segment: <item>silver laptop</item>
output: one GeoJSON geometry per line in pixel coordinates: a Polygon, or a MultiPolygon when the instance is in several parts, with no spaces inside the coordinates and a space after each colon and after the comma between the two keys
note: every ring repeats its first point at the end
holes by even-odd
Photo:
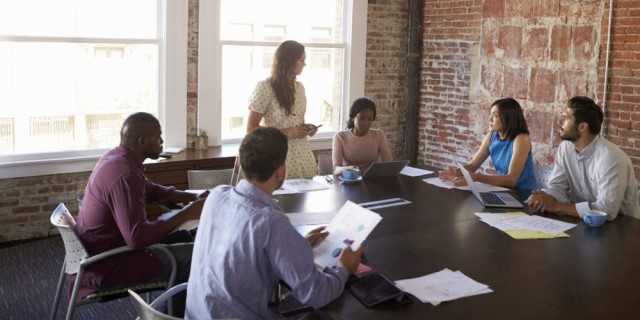
{"type": "Polygon", "coordinates": [[[404,167],[408,164],[408,160],[401,160],[399,161],[391,161],[375,162],[370,165],[365,171],[363,175],[364,178],[389,177],[397,176],[404,167]]]}
{"type": "Polygon", "coordinates": [[[505,192],[479,192],[471,176],[465,167],[458,163],[458,166],[462,173],[467,184],[470,188],[475,197],[486,207],[503,208],[522,208],[525,206],[523,204],[510,194],[505,192]]]}

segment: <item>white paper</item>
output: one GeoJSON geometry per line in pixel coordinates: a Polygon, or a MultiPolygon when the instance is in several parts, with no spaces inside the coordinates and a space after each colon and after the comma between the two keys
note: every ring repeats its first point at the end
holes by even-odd
{"type": "Polygon", "coordinates": [[[514,215],[490,213],[475,213],[481,220],[491,226],[503,231],[510,230],[528,230],[537,231],[554,234],[564,232],[571,229],[577,225],[535,215],[514,215]]]}
{"type": "Polygon", "coordinates": [[[416,177],[431,174],[433,173],[433,171],[417,168],[409,166],[405,166],[401,171],[400,174],[412,177],[416,177]]]}
{"type": "Polygon", "coordinates": [[[199,195],[209,190],[206,189],[188,189],[183,191],[194,194],[199,195]]]}
{"type": "Polygon", "coordinates": [[[429,178],[423,179],[423,181],[429,184],[442,188],[451,189],[456,188],[454,184],[452,182],[443,180],[438,177],[433,177],[429,178]]]}
{"type": "MultiPolygon", "coordinates": [[[[433,177],[431,178],[423,179],[423,181],[429,184],[433,185],[437,187],[449,189],[456,189],[466,191],[470,191],[469,186],[455,186],[453,182],[443,180],[438,177],[433,177]]],[[[482,193],[483,192],[493,192],[508,191],[509,189],[507,188],[496,186],[491,185],[480,182],[474,182],[477,191],[482,193]]]]}
{"type": "Polygon", "coordinates": [[[505,220],[512,219],[518,217],[517,215],[502,213],[475,213],[475,215],[479,217],[481,221],[486,223],[491,226],[500,230],[503,231],[509,230],[510,225],[504,223],[505,220]]]}
{"type": "Polygon", "coordinates": [[[480,294],[489,293],[494,292],[486,285],[478,282],[468,277],[459,271],[454,272],[448,269],[442,269],[444,270],[421,277],[396,281],[396,285],[401,289],[414,295],[424,303],[428,302],[437,305],[442,302],[480,294]]]}
{"type": "Polygon", "coordinates": [[[326,185],[311,179],[286,179],[281,188],[273,192],[274,195],[290,194],[295,193],[302,193],[310,191],[314,191],[327,189],[330,188],[326,185]]]}
{"type": "Polygon", "coordinates": [[[320,212],[316,213],[289,213],[285,214],[288,219],[293,226],[309,225],[313,225],[326,224],[330,223],[333,218],[337,213],[335,212],[320,212]]]}
{"type": "MultiPolygon", "coordinates": [[[[194,220],[189,220],[180,225],[170,232],[172,232],[172,233],[177,231],[184,230],[185,230],[189,231],[197,228],[199,223],[198,219],[194,220]]],[[[174,217],[174,216],[183,209],[179,208],[177,209],[173,209],[168,211],[161,214],[157,219],[162,221],[166,221],[174,217]]]]}
{"type": "Polygon", "coordinates": [[[382,217],[376,213],[361,207],[350,201],[347,201],[330,222],[326,229],[329,233],[326,239],[313,249],[314,255],[314,262],[319,266],[324,267],[337,265],[338,257],[341,251],[346,245],[345,240],[351,241],[351,247],[354,251],[358,250],[363,241],[364,241],[382,219],[382,217]]]}
{"type": "Polygon", "coordinates": [[[173,232],[179,231],[182,230],[190,231],[197,228],[199,224],[199,220],[189,220],[185,222],[172,231],[173,232]]]}
{"type": "Polygon", "coordinates": [[[511,219],[507,219],[502,222],[506,225],[507,230],[521,229],[538,231],[548,233],[559,233],[564,232],[571,229],[577,225],[557,220],[534,215],[528,216],[521,216],[511,219]]]}
{"type": "Polygon", "coordinates": [[[176,154],[182,152],[184,148],[180,147],[164,147],[163,150],[164,153],[171,154],[176,154]]]}

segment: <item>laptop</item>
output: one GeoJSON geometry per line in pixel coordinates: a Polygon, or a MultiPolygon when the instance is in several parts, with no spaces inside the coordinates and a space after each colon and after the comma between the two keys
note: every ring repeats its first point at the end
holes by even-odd
{"type": "Polygon", "coordinates": [[[408,160],[402,160],[398,161],[391,161],[375,162],[370,165],[365,171],[363,175],[364,179],[365,178],[390,177],[397,176],[404,167],[408,164],[408,160]]]}
{"type": "Polygon", "coordinates": [[[471,176],[465,167],[458,163],[458,166],[462,173],[467,184],[470,188],[473,194],[485,207],[500,208],[523,208],[524,206],[522,203],[510,194],[505,192],[479,192],[471,176]]]}

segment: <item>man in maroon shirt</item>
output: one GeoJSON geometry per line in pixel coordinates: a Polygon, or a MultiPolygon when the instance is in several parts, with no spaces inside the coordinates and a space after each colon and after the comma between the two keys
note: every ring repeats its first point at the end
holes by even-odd
{"type": "MultiPolygon", "coordinates": [[[[143,162],[146,158],[157,159],[162,150],[163,142],[160,123],[153,115],[146,113],[135,113],[128,117],[122,126],[120,145],[103,155],[96,165],[90,177],[84,193],[77,220],[76,232],[89,253],[93,255],[118,247],[126,245],[135,249],[142,249],[157,242],[193,242],[191,235],[177,237],[171,233],[176,227],[189,220],[198,219],[207,193],[199,197],[193,194],[162,186],[149,181],[144,176],[143,162]],[[157,219],[146,212],[146,205],[151,203],[174,204],[186,204],[179,212],[169,219],[157,219]]],[[[145,250],[138,250],[109,258],[86,269],[85,275],[81,281],[79,297],[83,297],[97,289],[125,287],[156,280],[161,281],[167,279],[168,268],[162,260],[145,250]]],[[[192,245],[172,247],[177,260],[179,268],[176,281],[181,282],[188,280],[192,245]]]]}

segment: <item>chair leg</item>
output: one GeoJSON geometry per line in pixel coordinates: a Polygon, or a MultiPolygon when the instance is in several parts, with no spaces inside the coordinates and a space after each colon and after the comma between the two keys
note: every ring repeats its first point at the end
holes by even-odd
{"type": "Polygon", "coordinates": [[[66,261],[63,261],[62,267],[60,272],[59,279],[57,285],[53,303],[50,314],[50,320],[54,320],[56,315],[60,296],[61,291],[64,277],[66,264],[66,261]]]}
{"type": "Polygon", "coordinates": [[[71,320],[72,318],[76,299],[82,274],[82,266],[78,271],[76,277],[73,288],[71,296],[69,303],[67,312],[66,316],[66,320],[71,320]]]}

